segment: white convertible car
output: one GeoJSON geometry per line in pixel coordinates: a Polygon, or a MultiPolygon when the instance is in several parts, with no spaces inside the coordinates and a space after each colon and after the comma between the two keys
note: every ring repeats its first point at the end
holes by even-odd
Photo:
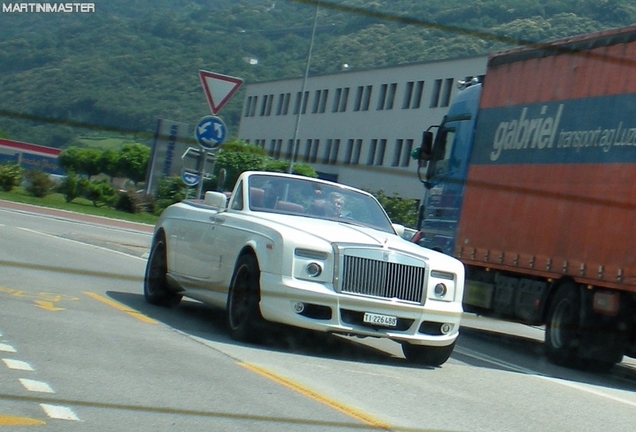
{"type": "Polygon", "coordinates": [[[402,226],[393,225],[377,200],[366,192],[339,184],[301,176],[266,172],[244,172],[238,180],[228,202],[225,194],[207,191],[204,200],[183,201],[166,208],[157,224],[145,275],[144,296],[150,304],[174,306],[185,296],[226,309],[229,330],[232,337],[242,341],[257,341],[266,321],[337,334],[388,338],[401,344],[406,359],[433,367],[443,364],[451,355],[459,331],[465,268],[458,260],[406,241],[400,237],[402,226]]]}

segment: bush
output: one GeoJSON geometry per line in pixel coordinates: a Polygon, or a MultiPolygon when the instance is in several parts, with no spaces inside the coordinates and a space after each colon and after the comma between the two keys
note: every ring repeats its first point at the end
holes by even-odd
{"type": "Polygon", "coordinates": [[[157,216],[166,208],[172,204],[181,201],[185,198],[186,190],[186,186],[180,177],[173,176],[175,177],[163,177],[159,182],[158,186],[157,197],[154,208],[154,212],[157,216]]]}
{"type": "Polygon", "coordinates": [[[152,196],[145,193],[141,193],[131,190],[120,193],[117,201],[115,205],[116,210],[124,211],[130,213],[150,212],[154,212],[155,206],[155,201],[152,196]]]}
{"type": "Polygon", "coordinates": [[[104,206],[113,207],[118,198],[117,191],[105,180],[88,182],[82,195],[87,199],[93,202],[94,207],[99,207],[104,206]]]}
{"type": "Polygon", "coordinates": [[[21,183],[23,175],[23,170],[18,164],[14,163],[6,163],[4,164],[0,164],[0,186],[4,191],[9,192],[15,187],[21,183]]]}
{"type": "Polygon", "coordinates": [[[82,195],[81,185],[81,181],[78,177],[74,172],[69,172],[58,187],[57,190],[65,197],[65,201],[68,203],[72,202],[74,199],[82,195]]]}
{"type": "Polygon", "coordinates": [[[28,170],[25,174],[25,178],[28,183],[26,187],[26,190],[35,197],[42,198],[50,194],[52,189],[54,185],[53,181],[48,174],[43,171],[39,170],[28,170]]]}

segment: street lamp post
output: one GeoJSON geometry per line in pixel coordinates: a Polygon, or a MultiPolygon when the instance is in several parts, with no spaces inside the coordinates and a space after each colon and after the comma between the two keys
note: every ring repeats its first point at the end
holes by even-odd
{"type": "Polygon", "coordinates": [[[312,30],[307,58],[306,66],[300,97],[300,106],[297,115],[293,139],[292,152],[290,159],[289,169],[288,172],[291,173],[293,172],[294,159],[298,151],[298,137],[300,126],[300,122],[301,116],[305,102],[305,93],[309,72],[312,53],[317,22],[319,4],[316,1],[316,5],[312,30]]]}

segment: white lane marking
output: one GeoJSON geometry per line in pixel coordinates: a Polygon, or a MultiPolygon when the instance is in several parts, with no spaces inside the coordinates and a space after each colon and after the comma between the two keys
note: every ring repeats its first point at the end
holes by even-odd
{"type": "Polygon", "coordinates": [[[10,359],[2,359],[8,368],[13,369],[28,371],[34,371],[34,369],[26,362],[18,360],[10,359]]]}
{"type": "Polygon", "coordinates": [[[525,368],[490,356],[485,354],[479,353],[470,349],[462,347],[457,347],[453,350],[459,353],[470,357],[493,364],[518,372],[531,375],[539,375],[541,374],[537,371],[525,368]]]}
{"type": "Polygon", "coordinates": [[[2,343],[0,343],[0,351],[6,352],[10,352],[14,353],[16,352],[15,348],[14,348],[10,345],[2,343]]]}
{"type": "Polygon", "coordinates": [[[64,406],[45,404],[40,404],[40,405],[47,415],[51,418],[65,420],[81,421],[80,420],[73,411],[69,408],[64,406]]]}
{"type": "Polygon", "coordinates": [[[549,377],[541,375],[537,375],[537,377],[553,382],[555,382],[564,386],[578,390],[598,396],[608,399],[635,407],[636,407],[636,401],[633,401],[608,394],[594,388],[557,378],[549,377]]]}
{"type": "Polygon", "coordinates": [[[18,229],[35,234],[41,235],[53,238],[60,240],[64,240],[70,242],[80,245],[92,247],[101,250],[118,254],[128,257],[132,257],[146,262],[147,258],[143,258],[131,253],[127,253],[87,243],[50,234],[39,231],[21,227],[18,227],[18,229]]]}
{"type": "Polygon", "coordinates": [[[29,391],[35,392],[50,393],[55,393],[51,387],[47,383],[30,379],[20,378],[19,380],[24,387],[29,391]]]}
{"type": "Polygon", "coordinates": [[[519,366],[484,354],[478,353],[472,350],[465,348],[456,347],[455,350],[459,353],[487,362],[504,367],[513,371],[519,372],[530,376],[552,382],[564,386],[617,402],[636,407],[636,401],[622,398],[597,389],[591,384],[586,385],[572,382],[562,379],[548,376],[537,371],[519,366]]]}

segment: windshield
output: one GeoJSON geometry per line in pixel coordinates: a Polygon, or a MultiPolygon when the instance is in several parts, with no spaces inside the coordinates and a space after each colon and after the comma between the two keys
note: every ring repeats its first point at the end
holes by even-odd
{"type": "Polygon", "coordinates": [[[266,174],[249,176],[249,209],[253,211],[276,213],[339,221],[364,225],[380,230],[393,233],[391,223],[383,209],[375,198],[368,194],[338,185],[307,179],[300,179],[266,174]]]}

